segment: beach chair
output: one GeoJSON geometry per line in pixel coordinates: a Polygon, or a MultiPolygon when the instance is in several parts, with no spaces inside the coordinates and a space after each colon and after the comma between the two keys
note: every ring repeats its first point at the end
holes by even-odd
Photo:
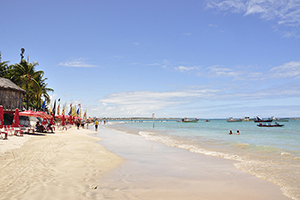
{"type": "Polygon", "coordinates": [[[34,133],[35,131],[35,129],[31,126],[30,125],[27,129],[27,133],[31,133],[30,132],[34,133]]]}
{"type": "Polygon", "coordinates": [[[9,139],[7,138],[8,134],[4,129],[4,126],[1,130],[0,128],[0,138],[4,140],[5,140],[9,139]]]}
{"type": "Polygon", "coordinates": [[[4,131],[7,132],[11,137],[13,134],[12,128],[8,125],[5,125],[7,126],[4,126],[4,131]]]}
{"type": "Polygon", "coordinates": [[[17,136],[23,137],[23,129],[22,131],[20,126],[18,127],[13,128],[15,127],[11,127],[13,132],[14,132],[14,135],[17,136]]]}

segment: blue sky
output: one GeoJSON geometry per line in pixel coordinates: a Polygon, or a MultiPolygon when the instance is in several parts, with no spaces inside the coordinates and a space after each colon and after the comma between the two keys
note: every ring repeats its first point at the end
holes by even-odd
{"type": "Polygon", "coordinates": [[[141,116],[150,117],[154,112],[156,117],[181,117],[220,118],[253,116],[300,117],[300,0],[213,0],[201,1],[191,0],[187,1],[179,0],[98,0],[78,0],[40,1],[36,0],[22,1],[11,0],[9,1],[0,1],[1,10],[0,15],[0,50],[2,54],[2,61],[10,61],[10,65],[20,61],[20,48],[25,48],[25,57],[29,56],[30,62],[36,61],[40,64],[36,69],[45,71],[45,75],[48,79],[48,86],[56,90],[51,95],[53,100],[60,98],[63,104],[81,104],[83,109],[88,109],[88,116],[123,117],[141,116]]]}

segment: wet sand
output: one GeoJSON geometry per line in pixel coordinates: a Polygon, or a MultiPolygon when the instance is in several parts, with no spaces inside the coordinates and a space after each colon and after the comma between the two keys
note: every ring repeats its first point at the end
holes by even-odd
{"type": "Polygon", "coordinates": [[[99,143],[109,150],[125,159],[125,161],[117,168],[104,175],[98,188],[98,194],[101,199],[161,199],[170,199],[174,200],[191,199],[200,199],[217,200],[222,199],[267,200],[276,200],[291,199],[284,196],[281,192],[279,186],[238,170],[234,166],[234,161],[189,152],[188,150],[170,147],[158,142],[146,140],[139,136],[101,127],[100,128],[97,135],[103,139],[99,143]]]}

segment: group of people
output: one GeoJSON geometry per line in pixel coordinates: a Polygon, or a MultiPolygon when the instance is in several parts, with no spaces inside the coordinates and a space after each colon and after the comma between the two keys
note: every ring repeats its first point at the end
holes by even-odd
{"type": "Polygon", "coordinates": [[[48,123],[48,125],[46,126],[41,125],[39,121],[37,121],[36,124],[36,131],[39,132],[43,132],[41,133],[46,132],[48,131],[46,130],[50,130],[53,134],[53,129],[52,124],[48,123]]]}
{"type": "MultiPolygon", "coordinates": [[[[232,135],[233,134],[231,129],[229,132],[229,135],[232,135]]],[[[240,134],[239,130],[237,130],[236,135],[239,135],[240,134]]]]}

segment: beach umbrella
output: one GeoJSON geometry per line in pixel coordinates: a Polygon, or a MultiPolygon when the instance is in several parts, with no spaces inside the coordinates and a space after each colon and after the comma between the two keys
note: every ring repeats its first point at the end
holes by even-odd
{"type": "Polygon", "coordinates": [[[43,118],[51,119],[52,116],[47,114],[47,113],[40,111],[38,111],[37,114],[41,116],[43,118]]]}
{"type": "Polygon", "coordinates": [[[3,128],[4,122],[4,114],[3,107],[1,104],[0,109],[0,128],[3,128]]]}
{"type": "Polygon", "coordinates": [[[61,119],[65,116],[63,115],[59,115],[55,116],[55,118],[61,119]]]}
{"type": "Polygon", "coordinates": [[[43,118],[42,125],[47,125],[47,118],[43,118]]]}
{"type": "Polygon", "coordinates": [[[62,116],[62,121],[61,125],[63,125],[64,127],[65,123],[65,118],[63,114],[62,116]]]}
{"type": "Polygon", "coordinates": [[[53,122],[53,117],[51,117],[49,124],[51,125],[55,124],[53,122]]]}
{"type": "Polygon", "coordinates": [[[69,119],[69,123],[72,124],[73,124],[72,120],[72,116],[70,114],[69,119]]]}
{"type": "Polygon", "coordinates": [[[14,115],[14,117],[12,127],[19,127],[19,111],[17,107],[14,115]]]}
{"type": "Polygon", "coordinates": [[[21,116],[36,117],[40,117],[42,116],[38,113],[34,111],[28,110],[26,111],[20,112],[19,115],[21,116]]]}

